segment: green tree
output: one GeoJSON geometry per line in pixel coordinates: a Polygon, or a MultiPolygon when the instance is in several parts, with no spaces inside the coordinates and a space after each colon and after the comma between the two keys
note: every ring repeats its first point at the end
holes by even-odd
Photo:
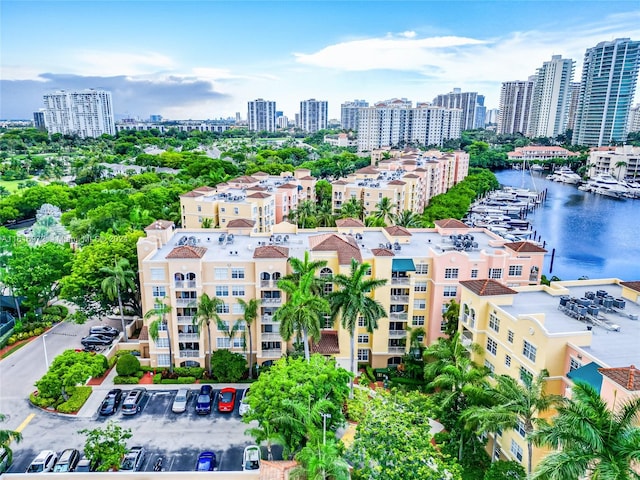
{"type": "Polygon", "coordinates": [[[86,435],[84,450],[85,455],[93,465],[97,466],[96,471],[106,471],[118,469],[122,458],[127,453],[127,440],[132,437],[131,429],[125,429],[113,421],[109,421],[104,427],[100,427],[93,429],[84,429],[79,431],[80,434],[86,435]]]}
{"type": "Polygon", "coordinates": [[[524,468],[517,461],[504,461],[500,460],[491,464],[490,468],[485,473],[483,480],[526,480],[527,476],[524,468]]]}
{"type": "Polygon", "coordinates": [[[95,355],[88,352],[70,350],[66,350],[61,354],[56,356],[49,368],[48,372],[39,380],[35,384],[38,389],[39,396],[52,400],[50,404],[55,404],[58,399],[62,396],[65,400],[73,393],[74,387],[80,384],[84,384],[90,377],[99,377],[106,371],[107,367],[106,358],[102,355],[95,355]]]}
{"type": "Polygon", "coordinates": [[[153,309],[149,310],[143,318],[148,319],[158,317],[150,323],[148,328],[149,336],[154,342],[157,342],[159,335],[159,331],[163,330],[166,331],[168,341],[169,355],[169,371],[172,375],[174,361],[172,351],[172,342],[166,315],[170,314],[172,310],[171,305],[165,304],[163,299],[156,298],[153,309]]]}
{"type": "Polygon", "coordinates": [[[610,409],[597,390],[588,384],[577,381],[572,389],[572,399],[564,399],[557,408],[557,413],[552,419],[552,423],[541,427],[532,435],[534,443],[554,449],[538,465],[533,477],[537,480],[554,480],[585,477],[616,480],[638,479],[637,466],[640,459],[640,428],[637,423],[640,418],[640,397],[633,398],[610,409]]]}
{"type": "Polygon", "coordinates": [[[376,206],[376,210],[374,212],[374,216],[383,220],[384,221],[389,220],[390,222],[393,217],[395,209],[395,206],[389,198],[385,196],[381,199],[376,206]]]}
{"type": "Polygon", "coordinates": [[[198,326],[198,331],[200,331],[204,325],[207,330],[207,343],[208,347],[207,358],[207,369],[209,378],[211,378],[212,373],[211,366],[212,344],[211,339],[211,322],[212,320],[219,324],[222,322],[218,313],[218,308],[224,304],[223,300],[217,297],[210,298],[207,293],[203,293],[197,307],[196,314],[193,318],[193,324],[198,326]]]}
{"type": "MultiPolygon", "coordinates": [[[[19,443],[22,439],[22,434],[19,432],[10,430],[0,429],[0,447],[4,448],[7,453],[7,465],[10,465],[12,462],[13,452],[10,446],[13,441],[19,443]]],[[[6,418],[4,414],[0,414],[0,421],[4,421],[6,418]]]]}
{"type": "Polygon", "coordinates": [[[258,443],[266,442],[267,454],[267,458],[270,462],[274,459],[272,449],[273,443],[280,444],[284,444],[285,440],[281,434],[276,430],[271,421],[267,420],[263,420],[257,427],[253,427],[245,430],[245,434],[250,436],[258,443]]]}
{"type": "Polygon", "coordinates": [[[299,286],[302,277],[308,274],[313,275],[311,289],[312,293],[316,295],[320,295],[323,293],[325,284],[331,279],[329,278],[316,276],[319,270],[327,265],[327,261],[323,260],[319,260],[311,261],[309,251],[304,251],[304,258],[301,260],[296,257],[289,257],[288,262],[292,272],[282,278],[285,280],[289,280],[299,286]]]}
{"type": "MultiPolygon", "coordinates": [[[[361,316],[364,321],[364,325],[368,332],[372,333],[377,327],[379,319],[387,315],[382,305],[372,297],[373,292],[378,288],[386,284],[387,279],[366,278],[369,274],[370,267],[369,263],[360,263],[352,258],[349,275],[339,274],[333,276],[332,280],[338,288],[329,295],[332,319],[336,319],[340,315],[342,327],[350,333],[350,360],[351,372],[355,376],[357,372],[355,360],[355,337],[358,320],[361,316]]],[[[353,377],[350,386],[350,396],[353,396],[353,377]]]]}
{"type": "Polygon", "coordinates": [[[407,228],[418,228],[422,226],[422,221],[419,215],[409,210],[405,210],[397,214],[392,215],[391,219],[393,224],[407,228]]]}
{"type": "Polygon", "coordinates": [[[313,444],[309,444],[302,448],[295,458],[299,462],[299,466],[293,469],[289,478],[304,480],[350,480],[349,466],[342,456],[340,448],[334,438],[325,443],[317,442],[313,444]]]}
{"type": "Polygon", "coordinates": [[[124,312],[121,291],[132,291],[136,288],[134,271],[130,267],[129,259],[123,258],[118,259],[114,258],[114,267],[101,267],[100,272],[106,275],[101,282],[101,289],[109,300],[117,299],[123,334],[125,342],[128,342],[128,336],[124,316],[124,312]]]}
{"type": "Polygon", "coordinates": [[[445,324],[444,333],[451,338],[458,330],[458,324],[460,312],[460,306],[455,299],[451,299],[447,306],[446,310],[442,316],[445,324]]]}
{"type": "Polygon", "coordinates": [[[354,218],[364,220],[364,202],[353,197],[348,200],[342,204],[340,211],[339,218],[354,218]]]}
{"type": "Polygon", "coordinates": [[[119,376],[131,376],[137,373],[140,369],[140,362],[137,357],[132,354],[128,353],[127,354],[121,355],[119,357],[116,364],[116,371],[119,376]]]}
{"type": "Polygon", "coordinates": [[[238,303],[242,306],[243,312],[243,320],[246,326],[246,331],[248,339],[249,349],[249,353],[248,357],[249,361],[249,378],[253,379],[253,352],[252,331],[251,329],[257,318],[260,304],[257,299],[250,299],[249,301],[239,298],[238,303]]]}
{"type": "Polygon", "coordinates": [[[245,359],[242,354],[230,352],[228,349],[219,349],[212,353],[212,370],[214,373],[216,379],[221,382],[230,383],[238,382],[243,376],[245,372],[247,364],[245,359]]]}

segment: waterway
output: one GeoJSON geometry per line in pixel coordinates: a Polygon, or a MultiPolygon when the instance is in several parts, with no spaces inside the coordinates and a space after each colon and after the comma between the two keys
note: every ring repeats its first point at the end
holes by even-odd
{"type": "Polygon", "coordinates": [[[576,185],[568,185],[546,180],[547,172],[539,174],[512,170],[504,170],[496,173],[499,182],[504,185],[540,191],[547,189],[546,201],[539,207],[528,214],[527,218],[532,224],[538,240],[543,241],[548,252],[545,258],[544,273],[547,277],[556,276],[565,281],[587,276],[591,279],[604,278],[617,278],[627,281],[640,281],[640,199],[615,199],[578,190],[576,185]],[[555,253],[551,270],[551,260],[553,248],[555,253]]]}

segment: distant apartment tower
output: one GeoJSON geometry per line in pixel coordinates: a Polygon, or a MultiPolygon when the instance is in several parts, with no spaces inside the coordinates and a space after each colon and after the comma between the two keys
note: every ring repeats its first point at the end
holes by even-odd
{"type": "Polygon", "coordinates": [[[511,81],[502,83],[499,105],[499,111],[497,127],[497,134],[503,134],[526,133],[528,127],[530,110],[534,81],[534,76],[525,81],[511,81]]]}
{"type": "Polygon", "coordinates": [[[462,110],[461,121],[461,130],[469,130],[480,127],[477,119],[478,116],[482,117],[482,126],[484,126],[484,115],[485,111],[484,102],[484,96],[480,95],[476,92],[462,92],[460,88],[454,88],[451,93],[438,95],[433,101],[433,105],[448,108],[456,108],[462,110]]]}
{"type": "Polygon", "coordinates": [[[640,132],[640,104],[636,104],[634,108],[633,106],[630,110],[627,129],[628,133],[635,132],[640,132]]]}
{"type": "Polygon", "coordinates": [[[567,117],[567,130],[573,130],[575,127],[575,121],[577,112],[579,97],[581,82],[572,82],[570,88],[570,92],[569,107],[567,117]]]}
{"type": "Polygon", "coordinates": [[[268,101],[260,98],[253,101],[248,101],[248,127],[250,131],[267,131],[272,132],[276,130],[276,112],[276,101],[268,101]]]}
{"type": "Polygon", "coordinates": [[[498,121],[499,109],[490,109],[486,111],[485,121],[485,125],[496,125],[498,121]]]}
{"type": "Polygon", "coordinates": [[[151,116],[150,114],[149,121],[152,123],[161,123],[163,119],[162,115],[156,114],[152,114],[151,116]]]}
{"type": "Polygon", "coordinates": [[[484,95],[477,95],[477,99],[474,124],[474,129],[484,128],[486,121],[486,114],[487,110],[484,104],[485,99],[484,95]]]}
{"type": "Polygon", "coordinates": [[[342,129],[349,130],[358,130],[359,109],[369,107],[369,103],[364,100],[355,100],[353,101],[348,101],[342,104],[341,105],[341,125],[342,129]]]}
{"type": "Polygon", "coordinates": [[[528,132],[529,137],[555,137],[565,132],[567,127],[569,108],[571,96],[571,84],[573,76],[575,62],[571,59],[563,59],[561,55],[553,55],[551,60],[546,62],[536,71],[533,93],[531,103],[531,109],[528,132]]]}
{"type": "Polygon", "coordinates": [[[276,123],[277,128],[284,129],[288,127],[288,117],[283,115],[278,117],[277,116],[276,123]]]}
{"type": "Polygon", "coordinates": [[[620,142],[626,140],[628,115],[633,101],[640,64],[640,41],[632,41],[628,38],[621,38],[611,41],[601,42],[594,47],[586,50],[584,61],[578,107],[572,143],[581,145],[596,146],[608,145],[612,142],[620,142]]]}
{"type": "Polygon", "coordinates": [[[112,135],[116,134],[111,92],[103,90],[86,89],[86,90],[67,91],[63,90],[44,95],[44,107],[45,123],[50,134],[60,133],[66,135],[77,135],[82,138],[91,137],[95,138],[105,134],[112,135]]]}
{"type": "Polygon", "coordinates": [[[313,133],[317,132],[318,130],[327,129],[328,121],[328,101],[318,101],[314,99],[300,101],[300,127],[304,132],[313,133]]]}
{"type": "Polygon", "coordinates": [[[44,131],[46,130],[45,114],[44,109],[40,109],[40,110],[33,113],[34,123],[34,127],[39,130],[44,131]]]}

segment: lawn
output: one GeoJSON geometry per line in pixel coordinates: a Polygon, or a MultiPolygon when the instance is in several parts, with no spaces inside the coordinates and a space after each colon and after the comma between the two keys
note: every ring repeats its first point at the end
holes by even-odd
{"type": "Polygon", "coordinates": [[[27,180],[9,180],[11,181],[0,180],[0,186],[5,187],[10,193],[14,193],[19,190],[18,189],[18,185],[19,183],[23,183],[27,180]]]}

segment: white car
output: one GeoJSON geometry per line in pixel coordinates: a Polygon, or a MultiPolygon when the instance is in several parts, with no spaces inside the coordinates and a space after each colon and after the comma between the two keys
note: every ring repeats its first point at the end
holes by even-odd
{"type": "Polygon", "coordinates": [[[249,412],[250,408],[250,407],[248,403],[248,397],[250,389],[249,385],[244,391],[241,398],[238,409],[239,416],[243,416],[249,412]]]}
{"type": "Polygon", "coordinates": [[[40,452],[37,456],[31,463],[27,469],[25,473],[36,473],[51,472],[58,458],[56,452],[49,450],[45,450],[40,452]]]}
{"type": "Polygon", "coordinates": [[[186,411],[188,400],[189,391],[186,389],[179,389],[173,402],[172,407],[172,413],[182,413],[186,411]]]}
{"type": "Polygon", "coordinates": [[[252,445],[245,447],[243,455],[243,471],[260,470],[261,455],[261,451],[259,446],[255,445],[252,445]]]}

